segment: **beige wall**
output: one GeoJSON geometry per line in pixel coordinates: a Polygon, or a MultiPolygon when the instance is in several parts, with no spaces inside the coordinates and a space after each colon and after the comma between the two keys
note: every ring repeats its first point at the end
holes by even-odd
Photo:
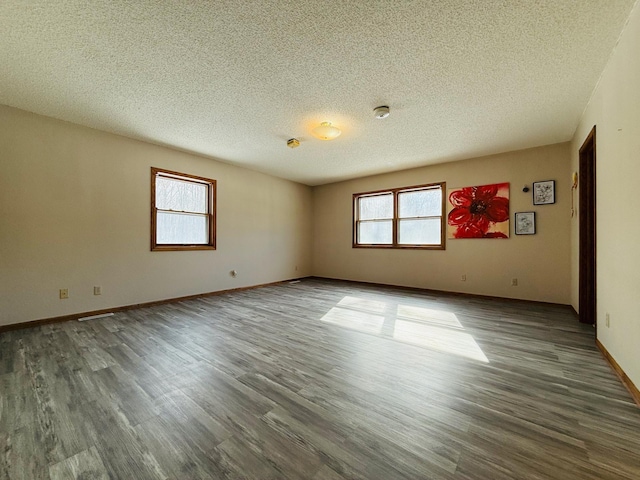
{"type": "Polygon", "coordinates": [[[0,106],[0,325],[226,289],[278,281],[310,274],[311,192],[309,187],[200,157],[0,106]],[[218,179],[217,251],[177,252],[150,252],[150,166],[218,179]],[[69,288],[70,299],[58,299],[59,288],[69,288]],[[93,285],[102,285],[102,296],[93,296],[93,285]],[[240,273],[235,279],[228,274],[233,268],[240,273]]]}
{"type": "MultiPolygon", "coordinates": [[[[592,127],[596,124],[597,281],[597,308],[598,338],[624,370],[636,386],[640,386],[640,218],[637,213],[636,192],[640,178],[640,3],[633,10],[628,23],[575,132],[571,148],[573,171],[578,170],[578,151],[592,127]],[[607,311],[610,315],[610,328],[606,328],[604,319],[607,311]]],[[[578,222],[574,219],[572,226],[572,304],[578,308],[578,222]]]]}
{"type": "Polygon", "coordinates": [[[521,151],[397,172],[313,188],[313,273],[318,276],[459,292],[569,304],[570,300],[570,167],[569,144],[565,143],[521,151]],[[503,182],[510,182],[511,237],[507,240],[489,239],[468,239],[448,240],[446,251],[352,249],[352,194],[386,188],[409,186],[446,180],[448,188],[503,182]],[[533,207],[530,193],[522,193],[523,185],[542,180],[557,180],[557,204],[533,207]],[[529,236],[514,236],[513,231],[513,212],[536,211],[538,234],[529,236]],[[513,277],[518,278],[519,287],[510,286],[513,277]],[[463,274],[467,276],[467,282],[460,281],[463,274]]]}

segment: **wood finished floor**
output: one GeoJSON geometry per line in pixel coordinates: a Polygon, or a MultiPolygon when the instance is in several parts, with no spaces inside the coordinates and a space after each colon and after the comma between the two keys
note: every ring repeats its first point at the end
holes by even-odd
{"type": "Polygon", "coordinates": [[[0,334],[0,479],[303,479],[326,480],[361,479],[640,479],[640,411],[595,347],[593,328],[578,324],[569,308],[441,295],[315,279],[119,313],[109,318],[84,322],[69,322],[0,334]]]}

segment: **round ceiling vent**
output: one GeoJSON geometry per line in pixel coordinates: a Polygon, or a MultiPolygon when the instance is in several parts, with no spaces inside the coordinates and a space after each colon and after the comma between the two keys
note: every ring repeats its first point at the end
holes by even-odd
{"type": "Polygon", "coordinates": [[[390,110],[388,106],[379,106],[375,108],[374,109],[374,115],[376,119],[383,119],[389,116],[390,112],[390,110]]]}

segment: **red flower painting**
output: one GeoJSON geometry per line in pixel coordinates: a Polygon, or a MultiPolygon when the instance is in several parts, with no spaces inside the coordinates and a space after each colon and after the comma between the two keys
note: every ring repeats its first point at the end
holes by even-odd
{"type": "Polygon", "coordinates": [[[449,238],[509,238],[509,183],[496,184],[449,190],[449,198],[450,210],[448,214],[448,224],[449,238]]]}

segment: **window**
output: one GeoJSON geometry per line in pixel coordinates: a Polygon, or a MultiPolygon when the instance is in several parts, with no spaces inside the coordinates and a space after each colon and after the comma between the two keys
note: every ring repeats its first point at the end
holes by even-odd
{"type": "Polygon", "coordinates": [[[443,193],[445,189],[445,182],[433,184],[354,194],[353,199],[354,220],[353,225],[353,247],[445,249],[444,234],[444,208],[443,193]]]}
{"type": "Polygon", "coordinates": [[[151,168],[151,251],[170,250],[192,250],[215,249],[215,219],[216,181],[209,179],[160,169],[151,168]]]}

